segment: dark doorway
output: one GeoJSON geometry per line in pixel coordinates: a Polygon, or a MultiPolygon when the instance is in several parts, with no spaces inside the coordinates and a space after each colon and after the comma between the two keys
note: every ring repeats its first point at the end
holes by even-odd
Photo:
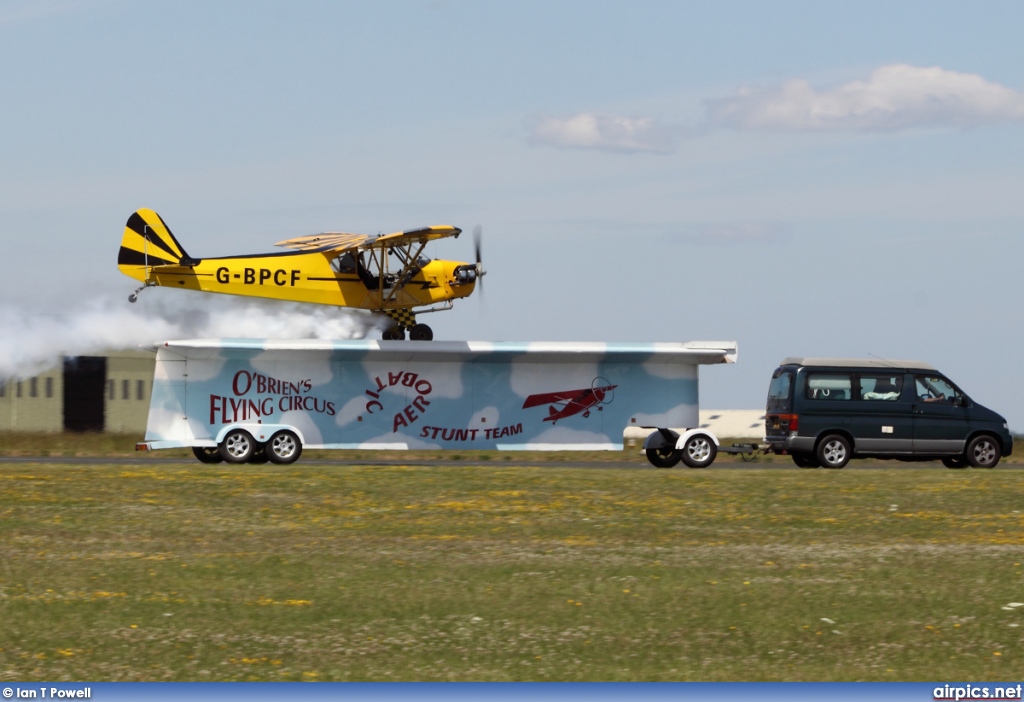
{"type": "Polygon", "coordinates": [[[63,418],[65,431],[104,431],[104,399],[106,380],[106,357],[77,356],[64,358],[63,377],[64,394],[63,401],[63,418]]]}

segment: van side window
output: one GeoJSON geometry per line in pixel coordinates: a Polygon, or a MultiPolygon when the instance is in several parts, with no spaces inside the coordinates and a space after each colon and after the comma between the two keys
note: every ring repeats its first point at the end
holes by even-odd
{"type": "Polygon", "coordinates": [[[937,376],[915,375],[915,391],[917,400],[924,402],[941,402],[957,404],[961,401],[962,394],[945,379],[937,376]]]}
{"type": "Polygon", "coordinates": [[[865,400],[884,401],[895,401],[899,399],[902,389],[903,375],[861,375],[860,382],[861,398],[865,400]]]}
{"type": "Polygon", "coordinates": [[[808,374],[807,379],[806,398],[813,400],[850,400],[852,396],[852,382],[850,374],[833,374],[808,374]]]}

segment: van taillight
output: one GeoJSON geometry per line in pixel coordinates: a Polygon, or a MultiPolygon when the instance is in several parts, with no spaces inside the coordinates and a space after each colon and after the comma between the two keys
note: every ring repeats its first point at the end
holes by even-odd
{"type": "Polygon", "coordinates": [[[797,431],[799,427],[799,419],[797,414],[780,414],[779,419],[780,423],[788,423],[788,431],[797,431]]]}

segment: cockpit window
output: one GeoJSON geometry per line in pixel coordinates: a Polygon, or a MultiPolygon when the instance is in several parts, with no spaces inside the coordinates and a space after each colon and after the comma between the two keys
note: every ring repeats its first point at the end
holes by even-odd
{"type": "Polygon", "coordinates": [[[332,267],[337,273],[346,274],[357,274],[357,265],[355,257],[351,250],[336,258],[332,262],[332,267]]]}

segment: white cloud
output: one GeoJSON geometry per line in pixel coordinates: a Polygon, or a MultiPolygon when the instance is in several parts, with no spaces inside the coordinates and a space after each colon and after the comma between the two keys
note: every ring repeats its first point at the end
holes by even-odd
{"type": "Polygon", "coordinates": [[[714,124],[742,129],[778,130],[859,131],[893,131],[917,127],[940,126],[966,127],[985,124],[1024,121],[1024,93],[988,81],[978,75],[947,70],[939,67],[926,68],[896,64],[878,68],[865,80],[854,81],[829,90],[817,91],[804,80],[793,79],[776,88],[766,89],[743,88],[735,97],[708,101],[709,120],[714,124]]]}
{"type": "Polygon", "coordinates": [[[564,119],[552,117],[540,117],[533,126],[531,143],[562,148],[576,148],[628,153],[644,152],[664,154],[671,153],[674,147],[671,129],[658,125],[653,118],[634,118],[598,113],[581,113],[564,119]]]}

